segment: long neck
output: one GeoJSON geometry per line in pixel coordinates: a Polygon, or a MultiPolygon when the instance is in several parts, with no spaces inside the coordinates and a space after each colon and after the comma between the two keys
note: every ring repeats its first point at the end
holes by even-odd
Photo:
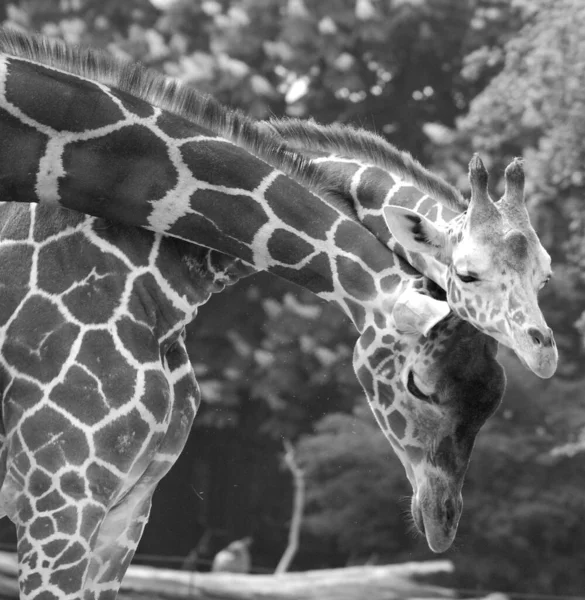
{"type": "Polygon", "coordinates": [[[314,152],[306,152],[307,156],[312,156],[311,162],[325,179],[335,182],[335,191],[350,203],[361,223],[366,227],[383,243],[394,252],[403,258],[419,272],[426,276],[445,289],[445,277],[446,267],[431,255],[406,251],[391,235],[384,218],[383,207],[390,205],[402,206],[412,209],[437,223],[445,225],[448,230],[453,229],[454,236],[462,213],[457,213],[436,201],[413,185],[396,175],[375,165],[369,164],[362,159],[354,159],[314,152]]]}
{"type": "Polygon", "coordinates": [[[241,147],[180,116],[155,107],[138,98],[79,77],[17,58],[0,58],[0,196],[2,200],[51,204],[141,227],[204,245],[242,260],[258,270],[268,270],[340,305],[361,330],[366,314],[380,308],[380,300],[395,289],[392,274],[393,256],[374,235],[287,175],[241,147]]]}
{"type": "Polygon", "coordinates": [[[370,132],[336,124],[326,125],[294,119],[274,120],[262,123],[264,127],[280,137],[292,150],[309,158],[315,177],[344,199],[353,209],[360,221],[386,245],[405,259],[419,271],[445,288],[445,266],[429,255],[408,252],[391,237],[383,215],[383,206],[394,205],[406,207],[445,227],[447,234],[455,238],[461,229],[467,204],[459,192],[444,180],[427,170],[408,154],[399,150],[380,137],[370,132]]]}

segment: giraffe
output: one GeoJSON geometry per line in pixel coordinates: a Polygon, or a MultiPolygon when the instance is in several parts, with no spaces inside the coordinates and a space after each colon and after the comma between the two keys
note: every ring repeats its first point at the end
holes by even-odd
{"type": "Polygon", "coordinates": [[[250,122],[163,79],[98,54],[12,33],[0,34],[0,167],[1,211],[0,368],[3,443],[0,458],[0,507],[17,525],[21,598],[114,598],[146,523],[153,491],[183,448],[199,403],[199,393],[183,340],[184,327],[210,295],[256,270],[266,270],[298,284],[338,306],[350,317],[360,335],[354,354],[354,367],[376,418],[404,466],[413,489],[411,513],[432,550],[443,551],[452,543],[462,510],[461,488],[477,431],[500,403],[506,379],[495,357],[497,343],[451,313],[442,292],[396,256],[339,203],[302,174],[306,161],[263,135],[250,122]]]}
{"type": "Polygon", "coordinates": [[[397,149],[382,138],[368,131],[295,119],[273,120],[264,124],[289,143],[291,147],[311,157],[314,169],[325,185],[349,200],[361,221],[380,239],[417,269],[445,289],[449,306],[460,317],[514,350],[522,363],[540,377],[549,379],[556,370],[558,355],[552,332],[548,327],[538,306],[537,293],[551,278],[551,260],[532,227],[524,201],[524,175],[521,161],[515,159],[505,170],[505,195],[496,203],[488,195],[488,173],[478,156],[474,156],[469,165],[471,200],[466,202],[457,190],[425,169],[408,154],[397,149]]]}

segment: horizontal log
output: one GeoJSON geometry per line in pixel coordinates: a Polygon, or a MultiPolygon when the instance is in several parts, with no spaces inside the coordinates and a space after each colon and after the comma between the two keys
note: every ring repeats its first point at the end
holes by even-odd
{"type": "Polygon", "coordinates": [[[0,598],[19,598],[19,592],[18,583],[16,577],[2,574],[0,574],[0,598]]]}
{"type": "Polygon", "coordinates": [[[17,558],[15,553],[0,551],[0,574],[13,577],[17,577],[18,573],[18,563],[17,558]]]}
{"type": "Polygon", "coordinates": [[[123,583],[123,590],[144,593],[157,593],[179,598],[191,598],[195,600],[355,600],[365,598],[372,600],[402,600],[408,598],[451,598],[456,595],[451,590],[417,582],[413,577],[454,570],[450,561],[434,561],[430,563],[409,563],[398,565],[356,567],[287,573],[279,575],[253,575],[222,573],[190,573],[159,569],[154,570],[147,567],[131,567],[123,583]]]}
{"type": "MultiPolygon", "coordinates": [[[[453,598],[456,594],[451,590],[418,582],[417,577],[454,571],[451,561],[417,562],[380,566],[365,566],[286,573],[278,575],[250,575],[244,574],[188,572],[133,565],[129,568],[121,588],[123,596],[130,598],[134,596],[144,599],[159,597],[198,600],[356,600],[364,598],[371,600],[403,600],[413,598],[453,598]]],[[[0,597],[18,597],[16,581],[17,573],[17,562],[14,554],[0,552],[0,597]]]]}

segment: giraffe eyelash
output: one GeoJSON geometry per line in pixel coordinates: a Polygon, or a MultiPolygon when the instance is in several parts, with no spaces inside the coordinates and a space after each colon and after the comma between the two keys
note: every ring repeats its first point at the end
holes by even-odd
{"type": "Polygon", "coordinates": [[[461,274],[456,272],[456,277],[457,275],[458,279],[464,283],[473,283],[479,281],[479,278],[473,274],[469,273],[470,274],[461,274]]]}
{"type": "Polygon", "coordinates": [[[433,401],[431,396],[425,394],[419,389],[414,380],[414,375],[412,370],[409,370],[407,380],[407,388],[410,394],[419,399],[426,402],[432,403],[433,401]]]}

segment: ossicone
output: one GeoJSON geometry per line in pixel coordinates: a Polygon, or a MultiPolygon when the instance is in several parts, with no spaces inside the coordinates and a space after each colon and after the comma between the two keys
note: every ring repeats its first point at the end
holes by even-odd
{"type": "Polygon", "coordinates": [[[477,153],[473,155],[473,156],[469,164],[469,179],[471,187],[471,203],[474,204],[490,201],[488,193],[488,173],[482,161],[477,153]]]}
{"type": "Polygon", "coordinates": [[[521,158],[515,158],[507,167],[505,171],[505,189],[504,200],[507,202],[523,202],[524,198],[524,189],[525,177],[524,173],[523,162],[521,158]]]}
{"type": "Polygon", "coordinates": [[[472,158],[469,164],[469,180],[471,185],[472,191],[487,193],[488,177],[488,173],[478,153],[475,153],[472,158]]]}

